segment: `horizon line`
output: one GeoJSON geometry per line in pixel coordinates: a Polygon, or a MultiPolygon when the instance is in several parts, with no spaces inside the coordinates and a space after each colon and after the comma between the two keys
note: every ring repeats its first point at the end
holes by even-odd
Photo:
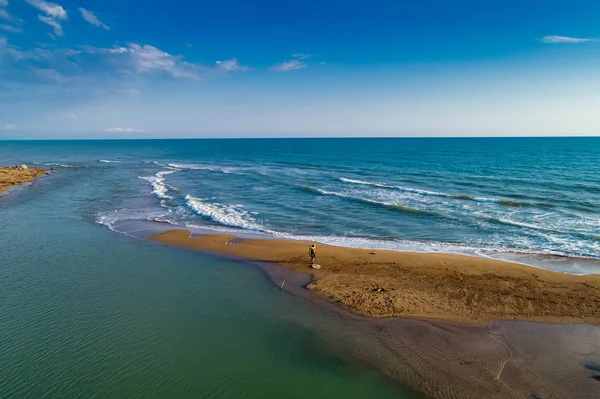
{"type": "Polygon", "coordinates": [[[277,137],[195,137],[159,137],[153,138],[149,137],[131,138],[133,137],[121,138],[12,138],[6,139],[0,138],[0,142],[21,141],[138,141],[173,140],[283,140],[314,139],[318,140],[325,139],[417,139],[492,139],[547,138],[600,138],[600,135],[542,135],[520,136],[325,136],[321,137],[305,136],[277,137]]]}

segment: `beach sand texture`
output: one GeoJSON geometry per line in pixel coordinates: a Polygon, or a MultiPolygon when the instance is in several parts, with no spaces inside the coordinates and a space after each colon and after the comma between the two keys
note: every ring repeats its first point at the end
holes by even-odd
{"type": "Polygon", "coordinates": [[[458,255],[431,253],[417,253],[349,248],[317,244],[317,261],[322,267],[318,270],[311,269],[308,254],[309,242],[267,239],[251,240],[240,239],[232,235],[219,234],[194,237],[187,230],[175,230],[152,236],[150,240],[253,260],[277,264],[291,270],[313,275],[307,289],[360,314],[377,317],[396,316],[438,319],[466,323],[487,323],[494,320],[516,320],[558,323],[577,323],[600,324],[600,275],[575,276],[508,262],[458,255]]]}
{"type": "Polygon", "coordinates": [[[47,172],[43,169],[37,168],[28,168],[26,169],[18,167],[4,167],[0,166],[0,194],[6,190],[16,186],[24,183],[29,182],[43,175],[47,172]]]}

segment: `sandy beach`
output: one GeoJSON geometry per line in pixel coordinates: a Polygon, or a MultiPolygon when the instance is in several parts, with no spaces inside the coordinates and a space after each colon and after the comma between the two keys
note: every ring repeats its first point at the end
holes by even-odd
{"type": "Polygon", "coordinates": [[[35,180],[37,178],[46,174],[46,170],[39,168],[30,168],[12,167],[8,167],[0,166],[0,193],[19,185],[35,180]]]}
{"type": "Polygon", "coordinates": [[[393,251],[349,248],[317,244],[317,262],[322,267],[317,270],[311,268],[308,254],[309,242],[281,240],[244,240],[231,235],[211,235],[192,237],[188,231],[177,230],[163,233],[149,238],[155,241],[258,261],[273,263],[294,271],[309,274],[311,278],[308,289],[359,314],[377,317],[397,316],[436,319],[456,322],[480,324],[498,320],[540,321],[544,322],[600,324],[600,275],[578,276],[554,272],[514,263],[459,255],[424,253],[409,253],[393,251]]]}

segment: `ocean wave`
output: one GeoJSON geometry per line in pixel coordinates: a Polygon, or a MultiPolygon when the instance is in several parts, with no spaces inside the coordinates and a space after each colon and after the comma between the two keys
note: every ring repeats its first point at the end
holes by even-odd
{"type": "Polygon", "coordinates": [[[121,163],[121,161],[112,160],[108,160],[100,159],[99,162],[104,163],[121,163]]]}
{"type": "Polygon", "coordinates": [[[247,175],[257,175],[268,176],[270,167],[264,166],[231,166],[211,164],[189,164],[171,163],[166,166],[179,169],[199,170],[203,170],[212,172],[228,174],[247,175]]]}
{"type": "Polygon", "coordinates": [[[432,191],[414,188],[409,187],[397,186],[388,185],[379,183],[375,183],[341,177],[340,180],[343,182],[368,186],[372,186],[380,188],[393,189],[417,194],[433,196],[446,197],[450,197],[450,194],[432,191]]]}
{"type": "Polygon", "coordinates": [[[539,225],[523,222],[518,221],[503,217],[488,217],[487,220],[493,223],[514,226],[514,227],[525,228],[539,231],[550,232],[557,232],[539,225]]]}
{"type": "MultiPolygon", "coordinates": [[[[175,169],[171,169],[158,172],[153,176],[139,176],[139,178],[148,182],[152,185],[153,189],[152,193],[162,200],[173,199],[173,196],[168,194],[169,188],[165,182],[166,181],[165,176],[175,173],[180,172],[180,170],[175,169]]],[[[161,201],[161,205],[165,205],[161,201]]]]}
{"type": "Polygon", "coordinates": [[[385,188],[392,189],[397,187],[393,186],[377,183],[368,182],[355,179],[351,179],[342,177],[338,178],[343,182],[347,183],[363,185],[368,186],[372,186],[381,188],[385,188]]]}
{"type": "Polygon", "coordinates": [[[357,197],[342,193],[334,192],[329,191],[320,189],[310,186],[303,186],[302,189],[309,192],[313,192],[321,195],[338,197],[350,200],[356,202],[371,205],[377,206],[412,214],[418,215],[439,216],[435,213],[410,207],[392,202],[388,202],[378,201],[366,198],[361,197],[357,197]]]}
{"type": "Polygon", "coordinates": [[[228,205],[215,203],[209,204],[200,199],[187,194],[185,198],[187,205],[197,213],[212,220],[213,221],[225,226],[236,227],[248,230],[264,232],[270,232],[270,230],[259,224],[249,211],[244,210],[241,205],[228,205]]]}
{"type": "Polygon", "coordinates": [[[529,205],[529,203],[521,201],[516,200],[504,199],[499,199],[501,200],[497,200],[499,204],[507,206],[521,207],[522,206],[529,205]]]}
{"type": "Polygon", "coordinates": [[[167,165],[173,168],[180,169],[205,170],[214,172],[218,172],[226,174],[243,174],[242,168],[236,167],[215,165],[201,164],[185,164],[171,163],[167,165]]]}
{"type": "Polygon", "coordinates": [[[71,168],[76,168],[77,166],[66,164],[57,163],[53,163],[45,162],[47,163],[39,162],[34,162],[33,164],[37,165],[41,165],[54,167],[71,168]]]}
{"type": "Polygon", "coordinates": [[[120,208],[118,209],[98,213],[95,219],[95,223],[103,225],[114,231],[114,227],[116,223],[128,220],[140,220],[157,221],[169,214],[168,211],[152,209],[138,209],[120,208]]]}
{"type": "Polygon", "coordinates": [[[539,202],[530,202],[508,199],[504,199],[481,197],[463,194],[452,194],[409,187],[400,186],[369,182],[341,177],[341,182],[375,187],[379,188],[390,189],[427,196],[431,196],[449,198],[468,201],[495,203],[506,206],[519,207],[531,206],[536,207],[553,208],[554,204],[539,202]]]}
{"type": "Polygon", "coordinates": [[[521,201],[510,199],[503,199],[480,197],[475,197],[460,195],[452,195],[453,198],[461,199],[470,200],[478,202],[485,202],[496,203],[500,205],[512,207],[534,207],[549,208],[553,208],[556,206],[554,204],[539,202],[533,202],[521,201]]]}

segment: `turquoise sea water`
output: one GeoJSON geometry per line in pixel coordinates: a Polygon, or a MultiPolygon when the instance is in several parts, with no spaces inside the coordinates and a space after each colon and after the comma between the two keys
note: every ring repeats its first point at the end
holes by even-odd
{"type": "Polygon", "coordinates": [[[563,260],[558,267],[571,272],[596,272],[600,237],[600,139],[395,139],[111,141],[0,142],[0,164],[25,164],[56,168],[58,173],[0,200],[0,398],[232,398],[303,397],[326,398],[414,398],[416,394],[377,373],[361,360],[366,353],[387,357],[385,350],[354,322],[276,289],[260,269],[247,264],[146,242],[113,231],[125,220],[155,220],[189,226],[366,247],[473,253],[485,256],[516,254],[534,259],[563,260]]]}

